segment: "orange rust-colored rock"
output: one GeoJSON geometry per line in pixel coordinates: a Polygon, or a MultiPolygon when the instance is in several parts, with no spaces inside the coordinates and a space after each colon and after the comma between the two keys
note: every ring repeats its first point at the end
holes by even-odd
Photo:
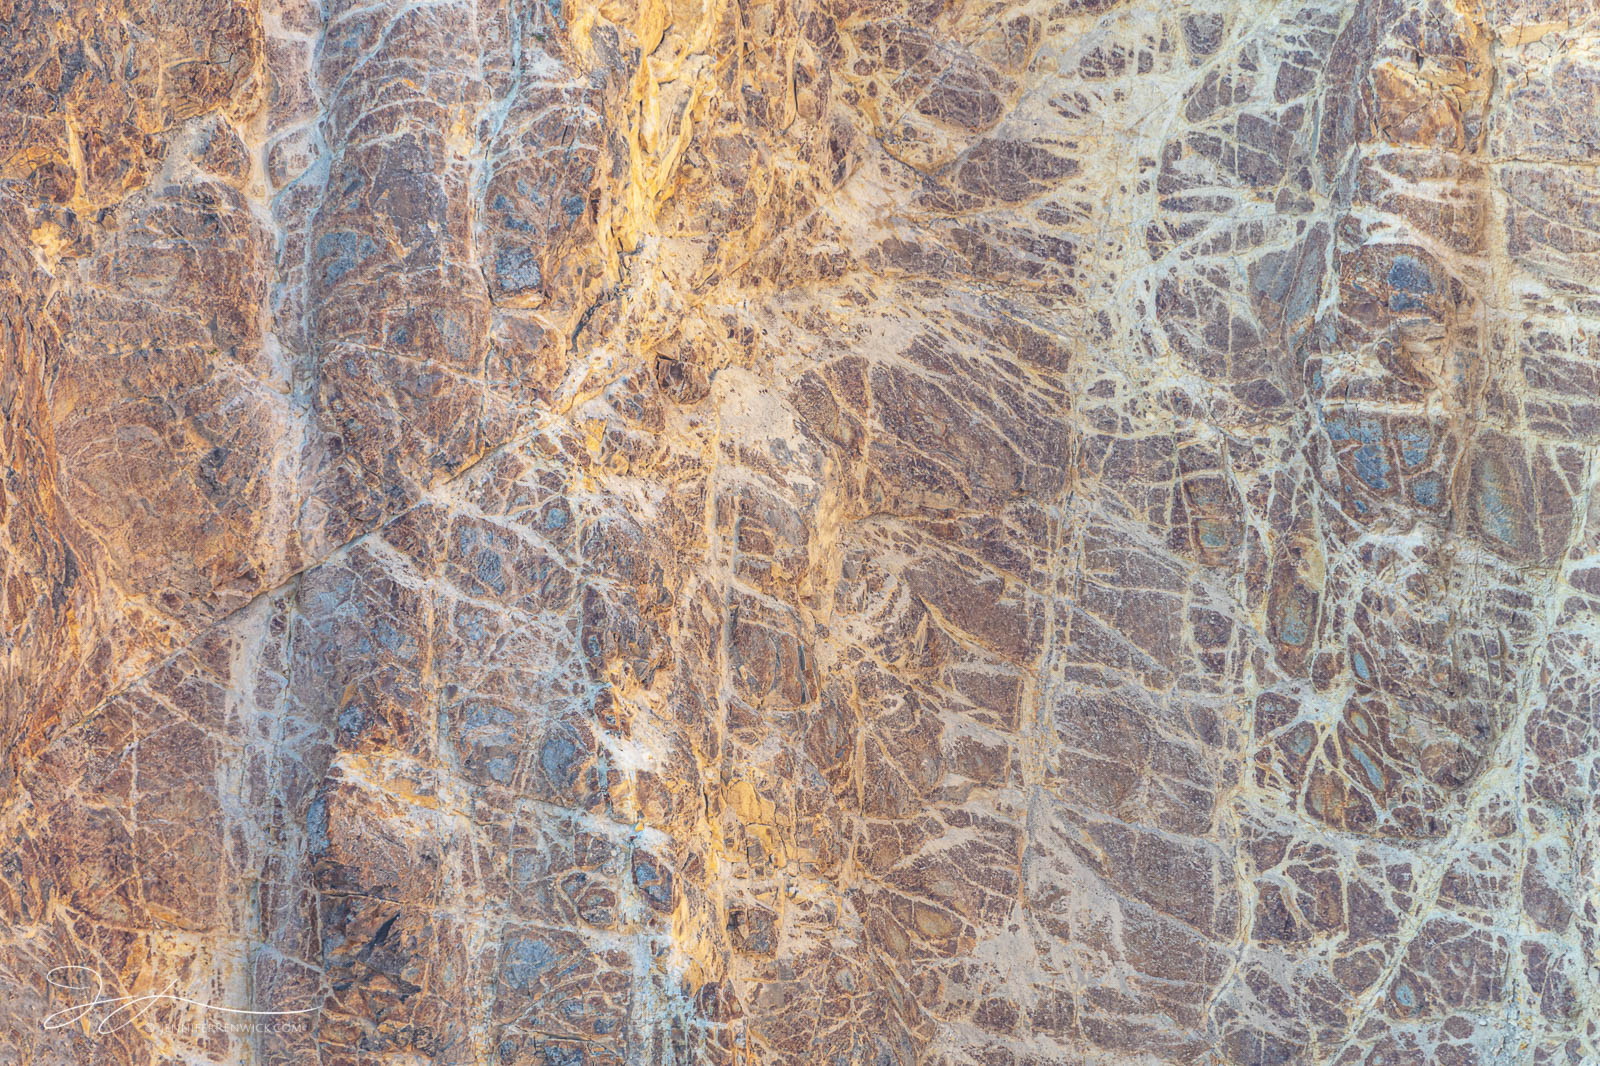
{"type": "Polygon", "coordinates": [[[42,0],[0,13],[0,1066],[243,1064],[346,1066],[1096,1066],[1595,1063],[1600,499],[1600,184],[1600,12],[1570,0],[866,2],[42,0]]]}

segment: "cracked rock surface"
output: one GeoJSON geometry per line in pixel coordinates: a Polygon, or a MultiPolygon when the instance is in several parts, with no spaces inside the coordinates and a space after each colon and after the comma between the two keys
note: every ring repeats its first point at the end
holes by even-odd
{"type": "Polygon", "coordinates": [[[1277,1066],[1594,1066],[1600,1059],[1600,5],[1587,0],[0,0],[0,1066],[1277,1066]]]}

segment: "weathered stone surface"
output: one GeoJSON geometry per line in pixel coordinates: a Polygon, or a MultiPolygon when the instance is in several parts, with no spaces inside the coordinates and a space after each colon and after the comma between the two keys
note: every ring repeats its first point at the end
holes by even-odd
{"type": "Polygon", "coordinates": [[[1600,8],[1563,0],[801,2],[46,0],[0,8],[0,887],[0,1066],[106,1063],[971,1066],[1596,1063],[1600,611],[1600,184],[1595,180],[1600,8]]]}

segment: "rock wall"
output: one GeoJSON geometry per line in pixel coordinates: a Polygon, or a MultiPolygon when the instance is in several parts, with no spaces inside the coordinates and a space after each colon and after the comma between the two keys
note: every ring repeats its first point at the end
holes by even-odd
{"type": "Polygon", "coordinates": [[[249,0],[0,0],[0,978],[0,1065],[1151,1066],[1158,1064],[1592,1064],[1598,1062],[1600,635],[1600,10],[1589,0],[1020,0],[249,0]]]}

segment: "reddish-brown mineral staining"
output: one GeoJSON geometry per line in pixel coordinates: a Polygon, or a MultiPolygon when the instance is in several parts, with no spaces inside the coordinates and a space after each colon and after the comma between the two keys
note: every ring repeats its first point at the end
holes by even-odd
{"type": "Polygon", "coordinates": [[[1590,0],[702,0],[0,0],[0,1066],[1593,1066],[1600,1061],[1600,968],[1600,9],[1590,0]]]}

